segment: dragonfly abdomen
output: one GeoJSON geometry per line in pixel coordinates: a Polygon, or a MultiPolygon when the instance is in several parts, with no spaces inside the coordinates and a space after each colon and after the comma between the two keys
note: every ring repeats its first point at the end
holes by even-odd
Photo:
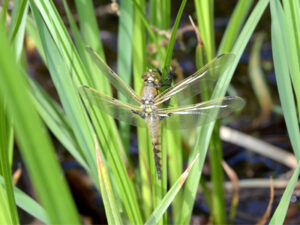
{"type": "Polygon", "coordinates": [[[153,114],[151,114],[145,118],[147,123],[150,134],[151,139],[155,162],[155,166],[158,174],[158,178],[161,179],[161,173],[162,161],[161,156],[162,158],[161,151],[161,142],[160,123],[160,119],[157,115],[153,114]]]}

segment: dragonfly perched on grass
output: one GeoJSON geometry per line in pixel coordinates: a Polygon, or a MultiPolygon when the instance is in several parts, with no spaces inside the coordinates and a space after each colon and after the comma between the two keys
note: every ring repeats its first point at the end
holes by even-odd
{"type": "Polygon", "coordinates": [[[107,96],[90,87],[84,85],[79,88],[79,93],[94,105],[113,117],[117,119],[139,127],[147,127],[150,134],[155,160],[155,164],[159,180],[161,177],[161,133],[160,128],[163,126],[168,129],[179,129],[190,128],[202,125],[227,116],[233,112],[241,109],[244,105],[244,100],[236,96],[229,96],[215,99],[194,104],[186,105],[186,100],[196,96],[215,83],[220,75],[226,70],[234,58],[234,54],[224,54],[217,57],[205,66],[190,76],[161,92],[160,89],[163,84],[160,71],[150,69],[142,75],[144,83],[140,96],[129,86],[97,55],[94,50],[88,47],[87,49],[91,57],[98,67],[106,76],[113,86],[119,91],[128,99],[128,104],[112,97],[107,96]],[[169,102],[176,97],[176,106],[168,105],[168,107],[163,107],[164,103],[169,102]]]}

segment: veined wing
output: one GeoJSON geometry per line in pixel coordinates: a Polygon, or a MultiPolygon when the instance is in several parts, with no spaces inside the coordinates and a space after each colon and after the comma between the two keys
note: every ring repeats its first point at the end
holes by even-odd
{"type": "Polygon", "coordinates": [[[88,101],[102,110],[113,117],[117,119],[125,122],[130,124],[131,125],[141,127],[146,127],[145,121],[138,115],[133,112],[141,112],[140,108],[127,104],[116,99],[111,97],[109,97],[101,93],[94,89],[87,86],[80,86],[78,89],[81,96],[85,97],[88,101]]]}
{"type": "Polygon", "coordinates": [[[196,72],[185,79],[177,83],[173,86],[169,88],[157,96],[154,101],[155,105],[159,105],[168,100],[173,96],[176,96],[178,105],[182,105],[182,103],[186,100],[199,94],[208,88],[213,86],[216,82],[219,77],[228,67],[233,60],[236,55],[228,53],[230,54],[224,54],[217,57],[196,72]]]}
{"type": "Polygon", "coordinates": [[[129,86],[114,72],[112,70],[102,59],[92,48],[88,47],[86,47],[90,55],[94,62],[98,67],[105,75],[114,87],[119,91],[128,99],[131,104],[138,105],[140,104],[140,99],[134,90],[129,86]]]}
{"type": "Polygon", "coordinates": [[[190,128],[202,125],[213,121],[217,119],[226,117],[232,113],[232,112],[240,110],[244,106],[245,102],[242,98],[238,97],[227,96],[227,97],[215,99],[193,105],[190,105],[181,107],[177,107],[165,109],[160,109],[157,111],[158,115],[162,118],[162,125],[168,129],[183,129],[190,128]]]}

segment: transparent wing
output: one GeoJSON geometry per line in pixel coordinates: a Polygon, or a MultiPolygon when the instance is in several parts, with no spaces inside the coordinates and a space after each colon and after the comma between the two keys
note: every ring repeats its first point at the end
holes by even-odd
{"type": "Polygon", "coordinates": [[[104,74],[115,88],[119,91],[128,99],[130,103],[135,105],[139,105],[140,99],[137,95],[135,91],[129,86],[114,72],[112,70],[102,59],[92,48],[88,47],[86,47],[87,50],[94,62],[98,67],[104,74]]]}
{"type": "Polygon", "coordinates": [[[107,96],[101,93],[94,89],[87,86],[80,86],[78,89],[81,96],[85,97],[89,102],[98,107],[106,113],[113,117],[117,119],[125,122],[131,125],[141,127],[146,127],[145,121],[136,113],[141,113],[141,112],[140,108],[124,103],[114,98],[110,97],[107,96]]]}
{"type": "Polygon", "coordinates": [[[213,86],[216,82],[219,77],[228,67],[233,60],[235,56],[234,54],[224,54],[217,57],[196,72],[185,79],[177,83],[173,86],[164,91],[155,98],[155,105],[159,105],[166,101],[168,101],[172,96],[176,96],[176,98],[178,105],[183,105],[186,100],[199,94],[208,88],[213,86]]]}
{"type": "Polygon", "coordinates": [[[165,109],[159,109],[158,114],[162,119],[162,126],[164,126],[168,129],[185,129],[203,125],[204,124],[211,122],[217,119],[226,117],[232,113],[232,112],[240,110],[244,106],[245,102],[242,98],[235,96],[236,97],[229,96],[223,98],[215,99],[193,105],[190,105],[182,107],[177,107],[165,109]]]}

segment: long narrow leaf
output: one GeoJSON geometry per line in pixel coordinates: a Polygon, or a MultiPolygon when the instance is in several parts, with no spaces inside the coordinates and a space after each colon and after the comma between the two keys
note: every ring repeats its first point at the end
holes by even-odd
{"type": "Polygon", "coordinates": [[[81,148],[84,149],[85,158],[89,165],[91,174],[94,179],[96,178],[96,164],[94,156],[93,156],[90,148],[92,148],[92,138],[89,134],[90,127],[88,127],[87,122],[87,118],[84,117],[83,108],[80,101],[77,91],[74,86],[71,77],[72,69],[70,68],[70,64],[67,64],[58,48],[54,43],[53,36],[50,36],[49,31],[45,25],[44,22],[36,8],[32,3],[31,6],[33,10],[39,33],[45,53],[47,64],[49,68],[52,79],[57,89],[59,96],[64,108],[67,117],[70,122],[72,129],[77,140],[81,148]]]}
{"type": "Polygon", "coordinates": [[[19,224],[19,220],[18,216],[13,192],[12,172],[11,166],[12,166],[11,160],[13,152],[10,148],[13,146],[11,142],[13,142],[12,135],[13,135],[12,120],[8,115],[6,105],[7,105],[5,101],[0,101],[0,163],[0,173],[4,178],[5,182],[5,186],[6,192],[5,199],[3,199],[3,204],[7,203],[8,204],[10,219],[11,217],[11,223],[15,224],[19,224]]]}
{"type": "MultiPolygon", "coordinates": [[[[47,224],[50,224],[49,219],[47,216],[47,214],[43,208],[34,200],[22,191],[16,187],[13,187],[16,203],[20,208],[29,214],[47,224]]],[[[0,176],[0,185],[4,185],[4,181],[3,177],[0,176]]]]}
{"type": "Polygon", "coordinates": [[[300,158],[300,134],[296,110],[296,106],[293,93],[290,76],[289,63],[289,47],[287,41],[288,41],[286,27],[283,10],[280,4],[277,0],[272,0],[271,3],[272,28],[271,32],[272,38],[272,44],[275,72],[278,87],[279,95],[288,132],[294,152],[298,161],[300,158]]]}
{"type": "Polygon", "coordinates": [[[298,104],[298,115],[300,115],[300,80],[299,76],[300,72],[300,12],[299,14],[300,8],[300,2],[297,0],[290,0],[288,1],[281,1],[283,2],[284,10],[284,16],[286,24],[286,27],[287,33],[286,33],[282,35],[287,35],[288,43],[287,41],[289,54],[288,56],[289,58],[289,66],[294,89],[296,97],[298,104]]]}
{"type": "MultiPolygon", "coordinates": [[[[74,46],[52,1],[46,0],[42,1],[38,0],[31,0],[31,4],[32,8],[37,7],[42,18],[58,50],[57,54],[61,54],[62,61],[68,68],[65,74],[56,75],[58,79],[64,80],[58,90],[65,110],[73,131],[81,148],[84,149],[85,157],[89,165],[92,177],[96,183],[97,178],[96,161],[94,155],[94,150],[93,142],[91,137],[93,132],[91,126],[86,124],[88,120],[87,114],[82,115],[82,105],[78,106],[78,96],[72,89],[74,83],[77,87],[83,84],[94,86],[90,76],[87,72],[87,69],[81,60],[74,46]],[[72,80],[69,78],[71,72],[72,80]],[[61,93],[66,90],[65,94],[61,93]],[[59,77],[64,75],[67,77],[59,77]]],[[[91,106],[86,101],[86,106],[98,137],[100,140],[101,150],[105,151],[104,154],[111,168],[111,171],[118,186],[119,193],[122,199],[123,204],[129,219],[134,223],[140,224],[142,221],[139,207],[137,201],[136,195],[126,170],[123,159],[123,154],[124,150],[115,125],[113,120],[98,109],[91,106]]],[[[101,72],[93,67],[93,74],[101,72]]],[[[101,80],[99,76],[94,76],[96,79],[101,80]]],[[[101,86],[97,86],[101,91],[101,86]]]]}
{"type": "Polygon", "coordinates": [[[108,175],[107,170],[103,162],[102,158],[100,154],[98,142],[96,136],[95,137],[95,146],[97,161],[98,175],[100,187],[101,195],[103,199],[104,204],[106,213],[106,216],[109,224],[122,224],[122,222],[120,214],[117,205],[115,197],[114,197],[110,181],[108,175]]]}
{"type": "MultiPolygon", "coordinates": [[[[198,138],[192,155],[190,156],[192,157],[199,153],[200,153],[199,157],[201,162],[196,164],[196,165],[192,170],[185,187],[183,200],[182,213],[179,223],[184,224],[189,223],[193,207],[193,204],[189,203],[194,202],[201,174],[202,169],[207,151],[207,149],[214,125],[214,122],[210,123],[211,124],[206,125],[201,128],[201,132],[198,138]]],[[[246,46],[256,26],[268,4],[269,0],[260,0],[256,5],[248,19],[237,40],[234,47],[232,53],[236,54],[236,57],[231,66],[223,75],[219,80],[214,93],[212,97],[215,98],[224,96],[237,65],[242,53],[246,46]]]]}
{"type": "MultiPolygon", "coordinates": [[[[122,80],[126,82],[129,86],[131,83],[131,77],[132,53],[132,49],[133,41],[132,43],[133,27],[133,5],[131,0],[122,0],[120,3],[120,13],[118,33],[118,54],[117,61],[118,73],[122,80]]],[[[122,137],[123,142],[126,149],[129,149],[130,139],[130,125],[120,122],[120,133],[122,137]]],[[[119,92],[119,99],[126,102],[126,98],[119,92]]]]}
{"type": "Polygon", "coordinates": [[[10,212],[8,200],[5,194],[4,189],[2,185],[0,185],[0,224],[13,224],[12,219],[11,210],[10,212]]]}
{"type": "Polygon", "coordinates": [[[293,175],[290,180],[280,201],[279,205],[277,206],[276,210],[273,215],[269,223],[269,224],[273,225],[283,224],[285,219],[290,201],[295,189],[298,179],[300,172],[300,165],[298,162],[298,165],[293,174],[293,175]]]}
{"type": "Polygon", "coordinates": [[[53,101],[38,85],[35,81],[29,79],[30,84],[33,89],[34,97],[34,102],[37,109],[39,113],[47,125],[47,126],[52,132],[56,137],[64,146],[70,153],[80,164],[88,173],[90,169],[87,164],[79,146],[77,142],[73,132],[72,133],[71,127],[62,110],[58,105],[58,104],[53,101]]]}
{"type": "Polygon", "coordinates": [[[222,40],[218,49],[218,55],[223,53],[230,52],[234,43],[239,33],[251,7],[253,3],[253,0],[239,0],[230,19],[229,23],[223,36],[222,40]]]}
{"type": "Polygon", "coordinates": [[[56,158],[48,135],[37,113],[29,96],[29,90],[19,66],[17,65],[15,56],[10,48],[10,44],[6,36],[5,28],[0,26],[0,47],[2,51],[0,53],[0,93],[2,101],[5,100],[8,104],[8,111],[15,121],[16,136],[23,156],[30,175],[37,192],[38,196],[45,207],[49,216],[51,223],[79,223],[77,214],[65,181],[63,177],[56,158]]]}
{"type": "Polygon", "coordinates": [[[178,179],[173,185],[160,203],[156,208],[149,219],[148,220],[145,224],[147,225],[156,224],[158,223],[163,215],[182,187],[191,170],[195,163],[198,163],[198,159],[199,155],[196,155],[196,156],[185,171],[178,179]]]}

